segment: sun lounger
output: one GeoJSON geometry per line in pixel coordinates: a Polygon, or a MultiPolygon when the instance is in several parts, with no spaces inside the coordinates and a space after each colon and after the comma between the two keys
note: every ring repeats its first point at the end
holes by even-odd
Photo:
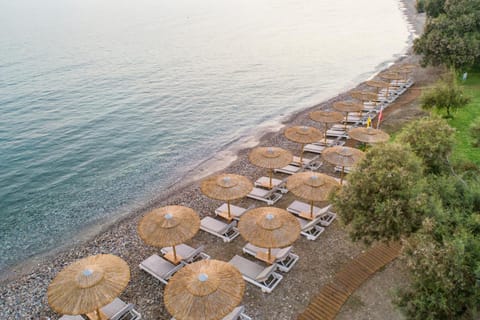
{"type": "MultiPolygon", "coordinates": [[[[231,219],[239,220],[242,215],[247,211],[247,209],[237,206],[230,204],[230,213],[231,219]]],[[[223,203],[222,205],[215,210],[215,215],[220,216],[223,218],[228,219],[228,207],[227,203],[223,203]]]]}
{"type": "MultiPolygon", "coordinates": [[[[277,248],[271,249],[271,254],[280,271],[287,272],[291,270],[299,258],[300,257],[292,252],[292,246],[284,248],[277,248]]],[[[250,243],[247,243],[243,248],[243,252],[251,255],[255,257],[260,260],[265,261],[261,258],[268,256],[268,250],[264,248],[257,247],[250,243]]]]}
{"type": "Polygon", "coordinates": [[[262,266],[254,262],[237,255],[235,255],[229,262],[234,266],[242,273],[243,277],[246,281],[251,283],[261,288],[262,292],[269,293],[273,291],[283,278],[283,276],[275,272],[277,265],[275,264],[265,268],[262,266]]]}
{"type": "MultiPolygon", "coordinates": [[[[272,188],[277,188],[280,192],[285,193],[289,192],[285,185],[286,181],[274,178],[272,178],[272,188]]],[[[270,181],[269,177],[262,176],[256,180],[254,184],[256,187],[268,189],[270,190],[270,181]]]]}
{"type": "Polygon", "coordinates": [[[201,222],[200,229],[211,234],[216,236],[220,238],[225,242],[229,242],[235,239],[239,235],[239,231],[236,227],[236,221],[232,221],[232,222],[228,224],[226,223],[207,216],[202,219],[201,222]]]}
{"type": "Polygon", "coordinates": [[[159,256],[155,254],[140,263],[139,267],[143,270],[150,274],[162,282],[162,283],[167,284],[169,280],[173,275],[176,272],[186,265],[182,261],[180,264],[176,265],[159,256]]]}
{"type": "MultiPolygon", "coordinates": [[[[318,220],[322,226],[328,226],[336,219],[336,214],[330,211],[332,205],[328,205],[321,208],[314,206],[313,209],[313,217],[318,220]]],[[[306,220],[311,220],[309,218],[311,210],[310,204],[296,200],[287,207],[287,211],[299,216],[308,219],[306,220]]]]}
{"type": "Polygon", "coordinates": [[[301,235],[306,236],[307,240],[311,240],[313,241],[317,239],[325,230],[325,227],[322,227],[321,224],[320,218],[318,217],[313,220],[309,220],[298,217],[297,218],[297,219],[301,226],[301,235]]]}
{"type": "Polygon", "coordinates": [[[327,149],[327,146],[315,144],[308,144],[304,146],[304,151],[314,153],[321,154],[326,147],[327,149]]]}
{"type": "Polygon", "coordinates": [[[110,320],[121,320],[126,319],[133,320],[137,320],[141,319],[141,315],[134,308],[134,304],[128,304],[124,302],[119,298],[115,298],[111,303],[101,308],[100,311],[110,320]]]}
{"type": "Polygon", "coordinates": [[[344,129],[339,129],[336,128],[332,129],[328,129],[327,132],[327,136],[331,137],[348,138],[348,134],[347,133],[344,129]]]}
{"type": "MultiPolygon", "coordinates": [[[[181,257],[181,261],[186,263],[190,263],[202,260],[210,259],[210,256],[203,252],[204,248],[203,245],[196,248],[191,247],[185,244],[182,244],[175,246],[177,256],[181,257]]],[[[165,247],[161,249],[161,253],[165,255],[173,252],[172,247],[165,247]]]]}
{"type": "Polygon", "coordinates": [[[269,205],[273,205],[274,204],[282,197],[282,193],[276,188],[270,189],[272,190],[267,190],[262,188],[254,187],[251,191],[247,196],[247,197],[261,201],[265,202],[269,205]]]}
{"type": "Polygon", "coordinates": [[[277,173],[279,172],[291,175],[302,171],[304,169],[296,165],[294,165],[290,164],[282,168],[274,169],[274,172],[277,173]]]}
{"type": "MultiPolygon", "coordinates": [[[[253,319],[244,313],[245,309],[244,305],[236,307],[231,313],[230,313],[221,320],[251,320],[253,319]]],[[[176,320],[175,318],[171,318],[171,320],[176,320]]]]}
{"type": "Polygon", "coordinates": [[[63,315],[63,316],[58,319],[60,320],[85,320],[85,318],[80,315],[63,315]]]}
{"type": "MultiPolygon", "coordinates": [[[[343,173],[349,173],[354,169],[351,167],[344,167],[343,171],[345,172],[343,173]]],[[[340,166],[335,166],[334,170],[337,172],[342,172],[342,167],[340,166]]]]}

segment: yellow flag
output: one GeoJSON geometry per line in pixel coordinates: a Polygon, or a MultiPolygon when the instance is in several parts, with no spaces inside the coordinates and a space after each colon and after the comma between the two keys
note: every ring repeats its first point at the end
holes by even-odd
{"type": "Polygon", "coordinates": [[[372,121],[370,115],[367,120],[366,126],[367,128],[371,127],[371,123],[372,121]]]}

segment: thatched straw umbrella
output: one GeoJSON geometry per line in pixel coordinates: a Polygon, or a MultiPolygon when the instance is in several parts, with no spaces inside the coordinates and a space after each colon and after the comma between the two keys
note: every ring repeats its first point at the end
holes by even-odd
{"type": "Polygon", "coordinates": [[[299,237],[301,229],[299,222],[295,217],[283,209],[272,207],[261,207],[250,210],[243,215],[240,220],[238,226],[239,231],[244,239],[256,246],[269,249],[265,261],[272,263],[275,259],[271,257],[271,248],[282,248],[291,245],[299,237]]]}
{"type": "Polygon", "coordinates": [[[206,178],[201,183],[201,191],[209,197],[218,200],[227,201],[227,206],[228,210],[226,218],[231,219],[230,201],[242,198],[248,194],[253,188],[253,183],[247,178],[243,176],[234,174],[221,174],[206,178]]]}
{"type": "Polygon", "coordinates": [[[291,176],[287,179],[287,188],[297,196],[310,201],[311,207],[309,219],[313,219],[313,205],[314,201],[323,201],[327,200],[330,193],[340,187],[339,183],[334,178],[322,173],[312,172],[300,172],[302,173],[297,173],[291,176]]]}
{"type": "Polygon", "coordinates": [[[326,145],[327,137],[328,123],[339,123],[343,120],[343,116],[340,112],[330,111],[316,110],[318,111],[314,111],[309,114],[311,119],[317,122],[320,122],[324,124],[324,141],[326,145]]]}
{"type": "Polygon", "coordinates": [[[184,242],[192,238],[198,231],[200,227],[200,219],[197,213],[193,209],[183,206],[173,205],[155,209],[144,216],[140,221],[138,227],[138,232],[143,241],[149,245],[159,247],[172,246],[173,258],[169,253],[165,255],[167,259],[175,263],[179,263],[182,257],[177,257],[175,246],[184,242]]]}
{"type": "Polygon", "coordinates": [[[287,150],[281,148],[275,147],[258,147],[251,150],[249,157],[250,162],[255,165],[262,168],[267,168],[269,171],[269,188],[272,189],[272,181],[273,169],[282,168],[291,163],[293,159],[293,155],[287,150]]]}
{"type": "Polygon", "coordinates": [[[367,128],[359,127],[360,128],[355,128],[351,129],[348,133],[351,138],[365,143],[373,144],[378,143],[382,143],[388,141],[390,137],[388,134],[381,130],[372,128],[371,127],[367,128]]]}
{"type": "Polygon", "coordinates": [[[409,74],[413,72],[413,70],[418,66],[411,64],[405,64],[401,65],[395,66],[391,68],[392,72],[395,72],[403,75],[403,79],[406,80],[407,80],[409,74]]]}
{"type": "Polygon", "coordinates": [[[304,126],[294,126],[286,129],[284,133],[286,138],[290,140],[301,144],[300,165],[303,166],[303,161],[304,145],[306,144],[315,142],[320,140],[323,134],[317,129],[312,127],[304,126]]]}
{"type": "Polygon", "coordinates": [[[178,320],[217,320],[222,319],[232,311],[242,300],[245,288],[245,282],[240,272],[232,265],[226,262],[212,259],[199,261],[188,265],[177,272],[170,280],[165,289],[164,296],[164,302],[168,312],[178,320]]]}
{"type": "Polygon", "coordinates": [[[98,255],[90,256],[75,262],[68,266],[59,273],[49,285],[47,292],[48,303],[52,309],[61,314],[74,315],[86,314],[92,312],[100,319],[100,313],[99,309],[113,301],[126,287],[130,279],[130,269],[126,262],[117,256],[109,254],[100,254],[98,255]]]}
{"type": "Polygon", "coordinates": [[[353,101],[339,101],[333,103],[333,108],[334,108],[339,111],[347,113],[346,114],[345,119],[344,130],[346,131],[348,119],[348,114],[351,112],[360,112],[360,116],[361,114],[363,109],[363,105],[353,101]]]}
{"type": "Polygon", "coordinates": [[[322,158],[328,162],[342,167],[341,175],[340,180],[340,184],[344,183],[343,182],[344,170],[345,167],[350,167],[356,164],[360,160],[364,157],[364,152],[357,149],[348,147],[340,146],[336,146],[325,149],[322,154],[322,158]]]}
{"type": "Polygon", "coordinates": [[[370,80],[366,82],[367,85],[372,87],[376,88],[377,98],[381,89],[384,88],[386,89],[386,97],[388,98],[389,93],[390,83],[384,81],[374,80],[370,80]]]}

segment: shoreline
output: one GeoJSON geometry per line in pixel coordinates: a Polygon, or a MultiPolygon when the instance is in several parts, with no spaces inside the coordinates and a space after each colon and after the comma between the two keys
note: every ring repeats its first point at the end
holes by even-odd
{"type": "MultiPolygon", "coordinates": [[[[53,315],[52,310],[44,312],[46,299],[45,294],[48,284],[56,273],[74,260],[88,255],[107,252],[119,255],[127,260],[132,270],[132,282],[137,281],[137,288],[146,284],[133,274],[139,259],[159,250],[145,245],[136,234],[136,226],[140,217],[146,212],[156,207],[172,204],[179,204],[193,207],[202,217],[209,214],[219,203],[200,194],[198,181],[204,177],[219,171],[233,172],[252,177],[259,176],[263,171],[247,163],[246,156],[250,149],[257,145],[275,145],[297,151],[298,145],[284,140],[281,131],[284,126],[300,124],[316,125],[308,119],[308,113],[315,109],[330,109],[333,102],[347,98],[350,91],[367,87],[363,81],[358,84],[321,102],[283,117],[278,123],[274,122],[255,135],[243,137],[231,143],[212,157],[203,161],[186,171],[184,175],[175,180],[162,194],[134,210],[119,216],[107,224],[88,225],[88,230],[70,244],[58,247],[48,252],[37,255],[7,269],[0,277],[1,288],[0,297],[5,297],[9,289],[14,292],[10,287],[19,285],[25,292],[22,297],[37,301],[32,308],[40,310],[41,314],[53,315]],[[26,289],[34,285],[37,291],[33,293],[26,289]],[[39,279],[39,283],[31,283],[39,279]]],[[[410,34],[407,47],[393,63],[382,62],[370,79],[380,72],[406,60],[416,59],[411,53],[413,38],[420,32],[423,25],[415,11],[413,0],[399,0],[399,6],[406,20],[410,34]]],[[[219,247],[219,242],[199,233],[190,243],[197,244],[206,242],[209,250],[208,242],[219,247]]],[[[128,289],[124,296],[139,306],[143,304],[133,295],[134,289],[128,289]]],[[[349,243],[347,252],[350,253],[362,247],[357,244],[349,243]]],[[[19,297],[9,297],[16,300],[19,297]]],[[[343,232],[341,229],[334,232],[343,232]]],[[[134,287],[131,283],[128,287],[134,287]]]]}

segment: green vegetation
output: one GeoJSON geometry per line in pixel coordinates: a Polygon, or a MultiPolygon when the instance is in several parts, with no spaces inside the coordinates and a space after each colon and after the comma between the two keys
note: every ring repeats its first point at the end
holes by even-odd
{"type": "Polygon", "coordinates": [[[425,12],[425,0],[417,0],[416,3],[416,8],[418,13],[421,13],[425,12]]]}
{"type": "Polygon", "coordinates": [[[362,240],[368,244],[374,241],[385,241],[404,239],[405,246],[404,255],[410,275],[410,286],[400,291],[396,301],[407,319],[478,319],[480,302],[480,215],[480,180],[477,167],[473,164],[453,167],[448,159],[453,148],[452,158],[476,161],[480,159],[480,150],[471,146],[470,125],[480,114],[480,93],[473,92],[479,86],[480,78],[476,74],[465,83],[465,88],[473,97],[470,104],[458,110],[455,118],[448,121],[458,127],[456,131],[448,125],[447,121],[435,115],[415,121],[405,127],[397,136],[396,142],[374,147],[367,151],[365,159],[360,162],[356,170],[349,175],[348,182],[338,194],[332,196],[332,201],[340,218],[349,228],[351,237],[355,240],[362,240]],[[457,147],[466,138],[470,139],[465,149],[457,147]],[[458,136],[461,131],[466,137],[458,136]],[[472,175],[472,168],[477,171],[472,175]]]}
{"type": "Polygon", "coordinates": [[[461,70],[465,70],[473,66],[478,66],[480,63],[480,0],[458,0],[454,1],[438,0],[425,0],[424,7],[427,17],[427,21],[425,26],[425,30],[421,37],[415,40],[414,45],[414,49],[416,53],[423,55],[422,62],[425,65],[446,65],[461,70]]]}
{"type": "Polygon", "coordinates": [[[457,110],[454,118],[448,120],[449,125],[456,129],[456,133],[455,135],[456,141],[451,160],[456,163],[470,163],[476,166],[480,166],[480,149],[473,146],[476,139],[471,134],[471,129],[472,123],[480,118],[480,73],[475,73],[473,74],[469,74],[468,79],[463,85],[464,88],[467,95],[471,96],[471,100],[469,104],[464,107],[457,110]]]}
{"type": "Polygon", "coordinates": [[[477,117],[472,123],[470,126],[470,134],[473,141],[472,140],[472,145],[475,147],[480,147],[480,117],[477,117]]]}
{"type": "Polygon", "coordinates": [[[366,244],[377,240],[384,241],[398,240],[403,236],[407,236],[414,232],[421,226],[421,222],[429,210],[427,195],[424,191],[426,186],[422,179],[423,173],[422,161],[406,146],[399,144],[391,143],[389,144],[375,146],[368,151],[364,160],[360,162],[356,170],[349,175],[347,184],[336,194],[332,198],[332,203],[343,223],[350,226],[350,236],[355,240],[363,240],[366,244]]]}
{"type": "Polygon", "coordinates": [[[452,118],[451,111],[455,111],[469,103],[471,99],[464,92],[462,87],[458,85],[455,73],[451,71],[443,75],[441,79],[435,83],[435,84],[432,88],[428,89],[422,94],[421,101],[422,108],[426,109],[430,109],[434,108],[438,110],[446,110],[448,118],[452,118]]]}
{"type": "Polygon", "coordinates": [[[448,158],[452,151],[455,142],[454,129],[450,127],[446,121],[437,117],[430,117],[421,119],[414,121],[407,125],[397,137],[397,141],[402,144],[408,144],[416,155],[422,159],[425,165],[427,173],[439,173],[449,169],[448,158]]]}

